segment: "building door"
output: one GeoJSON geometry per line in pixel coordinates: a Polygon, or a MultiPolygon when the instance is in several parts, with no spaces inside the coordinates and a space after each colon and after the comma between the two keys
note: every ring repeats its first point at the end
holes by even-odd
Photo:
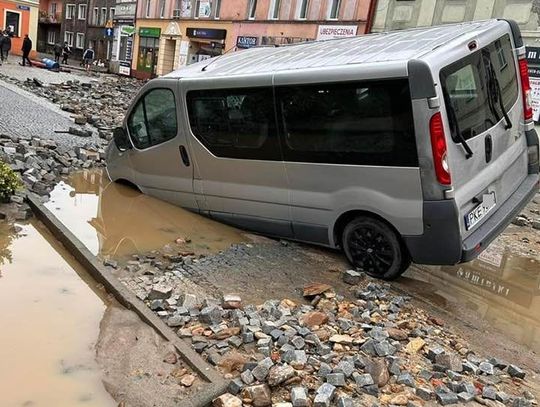
{"type": "Polygon", "coordinates": [[[141,71],[146,72],[154,76],[156,72],[157,59],[159,48],[159,38],[147,37],[140,37],[139,51],[137,63],[137,70],[141,71]]]}
{"type": "Polygon", "coordinates": [[[166,39],[164,44],[164,48],[162,51],[162,56],[163,62],[161,75],[164,75],[173,71],[174,69],[174,64],[176,56],[175,52],[176,48],[176,40],[166,39]]]}

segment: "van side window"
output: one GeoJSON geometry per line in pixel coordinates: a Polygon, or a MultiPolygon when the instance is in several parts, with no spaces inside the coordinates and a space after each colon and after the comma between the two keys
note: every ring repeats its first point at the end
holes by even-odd
{"type": "Polygon", "coordinates": [[[518,91],[515,64],[509,35],[506,35],[474,53],[446,67],[441,70],[441,80],[445,102],[453,140],[459,142],[459,133],[466,140],[489,129],[497,124],[504,116],[502,107],[507,113],[517,101],[518,91]]]}
{"type": "Polygon", "coordinates": [[[271,88],[253,88],[249,89],[227,89],[190,91],[187,95],[187,99],[190,127],[196,138],[215,155],[219,157],[256,159],[281,160],[276,133],[273,93],[271,88]]]}
{"type": "Polygon", "coordinates": [[[134,109],[128,119],[128,127],[130,136],[136,148],[143,149],[160,144],[177,136],[177,125],[176,106],[173,92],[168,89],[154,89],[145,94],[139,101],[134,109]]]}
{"type": "Polygon", "coordinates": [[[284,139],[284,157],[286,161],[318,162],[325,163],[397,166],[418,166],[418,161],[414,130],[411,100],[407,79],[339,83],[280,87],[277,91],[278,103],[281,110],[284,139]]]}

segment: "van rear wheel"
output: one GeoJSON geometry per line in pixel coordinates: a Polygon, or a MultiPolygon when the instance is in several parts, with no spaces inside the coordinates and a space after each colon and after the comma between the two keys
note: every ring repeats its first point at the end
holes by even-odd
{"type": "Polygon", "coordinates": [[[387,280],[391,280],[400,276],[407,268],[410,264],[410,259],[408,253],[404,250],[396,233],[385,223],[376,219],[361,216],[354,219],[348,223],[343,232],[342,241],[345,254],[352,265],[373,277],[387,280]]]}

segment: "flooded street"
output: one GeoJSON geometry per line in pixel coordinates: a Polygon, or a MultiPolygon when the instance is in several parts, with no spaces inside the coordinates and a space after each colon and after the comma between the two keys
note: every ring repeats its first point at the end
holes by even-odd
{"type": "Polygon", "coordinates": [[[107,306],[104,293],[87,285],[88,277],[40,223],[23,224],[18,237],[14,236],[13,228],[3,223],[0,233],[1,256],[3,263],[0,267],[0,324],[3,328],[0,337],[0,405],[8,407],[23,406],[48,406],[63,407],[84,406],[103,407],[116,405],[102,384],[101,372],[95,360],[95,344],[99,335],[100,323],[107,306]]]}
{"type": "Polygon", "coordinates": [[[64,182],[60,182],[51,194],[51,199],[45,206],[85,244],[91,252],[104,258],[112,258],[121,259],[139,253],[143,253],[155,250],[168,249],[172,252],[184,251],[199,254],[206,254],[226,249],[232,244],[245,240],[239,231],[146,195],[124,185],[110,182],[102,170],[76,172],[64,182]]]}

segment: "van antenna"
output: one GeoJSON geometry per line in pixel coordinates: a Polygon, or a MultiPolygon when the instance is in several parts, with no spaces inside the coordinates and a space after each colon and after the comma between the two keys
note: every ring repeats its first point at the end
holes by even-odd
{"type": "Polygon", "coordinates": [[[207,68],[218,59],[223,56],[227,54],[232,50],[236,48],[236,46],[234,46],[227,50],[222,54],[214,58],[211,58],[210,62],[201,69],[201,71],[205,72],[207,68]]]}

